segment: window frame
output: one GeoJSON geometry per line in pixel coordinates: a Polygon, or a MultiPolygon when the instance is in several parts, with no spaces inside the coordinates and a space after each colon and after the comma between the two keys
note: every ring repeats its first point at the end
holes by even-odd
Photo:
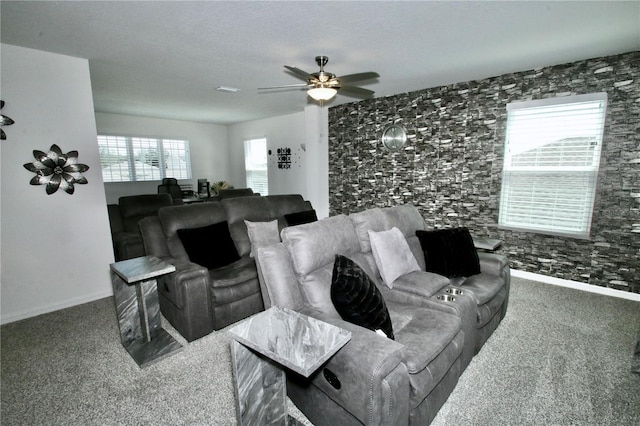
{"type": "Polygon", "coordinates": [[[530,101],[511,102],[507,106],[507,122],[505,127],[503,165],[498,217],[498,228],[504,229],[583,239],[590,239],[597,188],[600,159],[602,152],[608,100],[607,94],[603,92],[583,95],[575,95],[530,101]],[[543,111],[547,119],[553,118],[555,112],[563,115],[561,119],[565,121],[567,115],[585,105],[594,103],[601,111],[588,123],[594,127],[572,127],[580,118],[562,127],[557,127],[558,132],[549,132],[546,127],[530,127],[525,130],[536,132],[533,139],[529,133],[523,137],[522,127],[534,112],[543,111]],[[523,200],[522,208],[532,207],[527,211],[530,216],[528,222],[515,220],[518,216],[515,198],[525,193],[522,188],[514,187],[514,180],[525,178],[532,189],[529,193],[529,201],[523,200]],[[535,149],[556,143],[556,147],[564,156],[565,150],[576,157],[565,156],[553,157],[541,150],[535,149]],[[526,153],[535,156],[535,165],[513,164],[519,160],[515,155],[526,153]],[[546,216],[538,215],[543,209],[536,210],[535,199],[540,204],[553,207],[546,216]],[[518,142],[511,139],[518,139],[520,146],[526,146],[525,139],[538,141],[527,150],[516,149],[518,142]],[[564,204],[571,208],[569,200],[580,201],[573,210],[563,210],[564,204]],[[515,118],[516,111],[527,110],[528,118],[515,118]],[[564,212],[568,212],[569,219],[560,217],[564,212]],[[584,145],[581,149],[570,151],[580,144],[584,145]],[[563,161],[574,162],[573,165],[562,164],[563,161]],[[514,131],[512,124],[520,119],[514,131]],[[571,227],[565,223],[577,224],[571,227]],[[522,132],[519,140],[517,132],[522,132]],[[547,165],[537,164],[547,161],[547,165]],[[584,157],[575,156],[577,152],[584,157]],[[571,140],[575,141],[575,145],[571,145],[571,140]],[[564,184],[558,184],[561,178],[564,184]],[[583,147],[589,142],[589,147],[583,147]],[[551,198],[554,202],[548,203],[551,198]]]}
{"type": "Polygon", "coordinates": [[[245,165],[245,183],[246,187],[251,188],[254,192],[258,192],[262,195],[269,195],[269,169],[268,165],[269,161],[268,156],[268,141],[266,136],[261,137],[257,137],[245,139],[243,144],[245,165]],[[248,153],[249,145],[255,141],[264,141],[265,159],[264,168],[251,168],[250,166],[248,153]],[[264,172],[265,185],[252,186],[250,175],[251,172],[264,172]]]}
{"type": "MultiPolygon", "coordinates": [[[[173,177],[179,180],[188,180],[192,178],[192,174],[190,152],[190,142],[186,139],[133,135],[111,134],[98,134],[97,139],[101,168],[104,183],[150,182],[161,180],[168,177],[173,177]],[[157,171],[157,176],[154,176],[154,170],[150,170],[152,177],[147,179],[141,178],[136,163],[140,162],[137,158],[136,150],[142,149],[141,144],[146,143],[156,146],[150,146],[148,150],[156,150],[159,164],[168,164],[170,156],[166,157],[167,152],[176,150],[176,147],[166,146],[176,143],[176,142],[184,146],[177,148],[179,155],[183,156],[184,167],[162,168],[156,165],[157,171]],[[102,138],[108,143],[110,142],[115,143],[120,142],[125,144],[121,149],[127,154],[115,154],[125,157],[119,163],[126,163],[126,173],[127,179],[122,179],[122,174],[119,175],[121,179],[114,179],[114,173],[110,173],[110,176],[105,175],[105,160],[102,155],[103,143],[102,138]],[[177,169],[180,173],[175,173],[177,169]]],[[[149,166],[154,167],[153,165],[147,163],[149,166]]],[[[125,168],[122,167],[123,173],[125,168]]]]}

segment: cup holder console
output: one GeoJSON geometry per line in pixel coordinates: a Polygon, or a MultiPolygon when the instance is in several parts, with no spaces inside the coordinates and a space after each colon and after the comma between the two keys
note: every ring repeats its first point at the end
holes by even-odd
{"type": "Polygon", "coordinates": [[[438,294],[437,299],[448,302],[452,302],[455,301],[455,297],[452,296],[448,294],[443,294],[445,295],[439,295],[438,294]]]}
{"type": "Polygon", "coordinates": [[[450,287],[445,290],[448,293],[454,295],[459,295],[464,293],[462,289],[450,287]]]}

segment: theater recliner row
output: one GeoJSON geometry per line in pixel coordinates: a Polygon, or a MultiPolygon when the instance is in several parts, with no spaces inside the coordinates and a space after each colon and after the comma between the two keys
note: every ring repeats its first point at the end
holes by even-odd
{"type": "Polygon", "coordinates": [[[352,340],[333,356],[326,365],[308,379],[290,375],[288,379],[288,393],[292,400],[315,425],[426,425],[430,423],[455,386],[460,375],[504,317],[507,309],[511,271],[505,258],[496,254],[478,253],[480,273],[467,277],[448,278],[425,270],[424,252],[415,231],[424,231],[425,223],[415,206],[407,205],[381,209],[377,208],[349,215],[338,215],[312,223],[285,228],[281,231],[282,242],[256,249],[264,307],[283,306],[352,331],[352,340]],[[336,255],[341,255],[351,260],[372,279],[385,301],[393,328],[394,340],[361,326],[343,320],[332,302],[331,291],[336,255]],[[394,279],[392,289],[384,284],[372,250],[368,231],[381,232],[395,227],[400,230],[420,269],[394,279]]]}

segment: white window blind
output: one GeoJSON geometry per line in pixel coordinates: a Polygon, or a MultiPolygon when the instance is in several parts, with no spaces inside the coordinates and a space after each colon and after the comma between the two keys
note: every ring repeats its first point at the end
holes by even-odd
{"type": "Polygon", "coordinates": [[[263,195],[268,195],[268,178],[267,155],[267,141],[265,137],[257,139],[245,140],[244,144],[245,152],[246,186],[263,195]]]}
{"type": "Polygon", "coordinates": [[[566,235],[579,238],[587,238],[590,232],[606,109],[607,98],[605,93],[600,93],[534,101],[512,103],[507,106],[508,112],[502,185],[500,202],[499,225],[507,228],[554,234],[566,235]]]}
{"type": "Polygon", "coordinates": [[[139,181],[160,180],[166,177],[172,177],[178,179],[191,179],[191,174],[189,142],[184,140],[162,139],[138,137],[112,136],[98,135],[98,142],[103,178],[104,182],[116,182],[139,181]]]}

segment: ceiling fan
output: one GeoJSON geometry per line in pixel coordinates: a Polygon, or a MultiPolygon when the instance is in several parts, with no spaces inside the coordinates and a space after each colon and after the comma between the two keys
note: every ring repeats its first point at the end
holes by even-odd
{"type": "Polygon", "coordinates": [[[371,90],[348,85],[350,83],[368,80],[378,78],[379,74],[375,72],[366,72],[346,75],[339,77],[324,70],[329,58],[326,56],[316,56],[315,61],[320,68],[319,72],[312,73],[308,73],[296,67],[285,65],[285,68],[288,70],[296,77],[306,81],[305,83],[259,88],[259,90],[282,89],[289,89],[308,87],[307,94],[314,99],[321,102],[329,100],[335,96],[338,90],[345,95],[366,98],[373,96],[375,92],[371,90]]]}

